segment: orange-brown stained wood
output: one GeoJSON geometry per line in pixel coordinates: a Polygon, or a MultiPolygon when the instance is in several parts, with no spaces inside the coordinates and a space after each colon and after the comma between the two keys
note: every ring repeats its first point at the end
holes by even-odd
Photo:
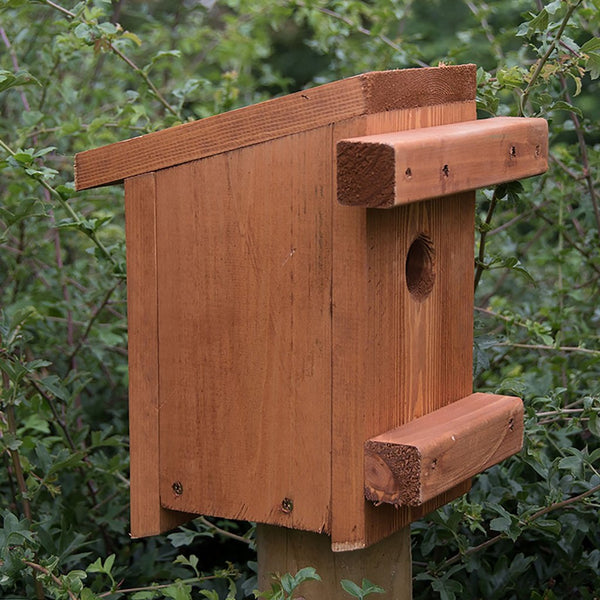
{"type": "MultiPolygon", "coordinates": [[[[364,499],[364,441],[471,393],[474,193],[470,192],[386,211],[341,206],[336,202],[335,143],[343,139],[475,119],[475,67],[465,66],[377,74],[327,91],[332,112],[323,126],[321,109],[296,114],[282,98],[267,106],[265,121],[250,109],[151,136],[96,151],[78,163],[78,187],[101,185],[147,169],[185,162],[156,172],[156,222],[140,221],[140,225],[157,229],[156,252],[141,234],[129,234],[138,254],[150,250],[157,263],[155,275],[137,287],[138,298],[156,293],[145,310],[157,313],[156,333],[144,334],[140,320],[129,330],[140,350],[136,364],[148,387],[159,396],[159,446],[156,423],[143,417],[149,432],[139,452],[148,454],[147,466],[160,464],[160,502],[169,509],[237,518],[331,533],[334,550],[367,547],[469,488],[467,481],[416,509],[376,507],[364,499]],[[338,101],[356,108],[335,110],[338,101]],[[240,149],[230,147],[238,132],[240,149]]],[[[139,197],[134,213],[153,209],[139,197]]]]}
{"type": "MultiPolygon", "coordinates": [[[[338,551],[366,547],[470,489],[467,482],[416,509],[387,505],[375,506],[364,499],[364,441],[376,435],[394,428],[466,396],[472,392],[472,312],[474,217],[475,192],[467,193],[411,204],[386,211],[336,205],[333,211],[333,392],[332,545],[338,551]]],[[[465,102],[426,107],[371,116],[357,135],[370,135],[383,130],[396,131],[458,122],[475,118],[475,102],[465,102]]],[[[346,123],[335,126],[334,141],[356,136],[357,124],[346,123]]]]}
{"type": "Polygon", "coordinates": [[[203,159],[157,173],[158,211],[158,285],[159,293],[161,502],[168,508],[238,519],[252,520],[312,531],[330,531],[331,377],[331,197],[332,179],[331,128],[324,127],[262,144],[203,159]]]}
{"type": "Polygon", "coordinates": [[[170,167],[187,162],[361,116],[399,109],[470,100],[475,74],[474,64],[438,68],[412,69],[367,73],[261,103],[77,154],[75,162],[75,183],[78,190],[119,182],[128,177],[170,167]]]}
{"type": "Polygon", "coordinates": [[[154,173],[128,179],[125,183],[125,197],[128,287],[128,324],[130,333],[128,343],[129,377],[129,428],[130,432],[131,532],[133,538],[158,534],[174,528],[194,516],[161,508],[159,493],[158,337],[157,320],[156,241],[156,189],[154,173]]]}
{"type": "Polygon", "coordinates": [[[365,443],[365,497],[374,502],[384,502],[396,505],[418,506],[468,478],[477,474],[521,450],[523,439],[523,406],[520,398],[478,393],[464,398],[393,430],[372,438],[365,443]]]}
{"type": "Polygon", "coordinates": [[[507,182],[543,173],[547,170],[548,140],[548,125],[544,119],[506,117],[494,118],[342,140],[337,146],[338,201],[344,205],[384,208],[507,182]]]}

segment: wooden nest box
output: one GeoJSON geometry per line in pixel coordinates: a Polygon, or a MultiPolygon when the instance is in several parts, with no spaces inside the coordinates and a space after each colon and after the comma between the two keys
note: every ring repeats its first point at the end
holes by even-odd
{"type": "Polygon", "coordinates": [[[76,159],[76,182],[78,190],[125,181],[129,330],[132,535],[143,536],[162,532],[199,513],[330,534],[334,551],[366,547],[467,490],[470,477],[521,449],[523,430],[522,403],[518,398],[472,393],[472,336],[475,188],[538,174],[547,169],[547,126],[544,120],[508,118],[476,120],[474,65],[370,73],[79,154],[76,159]]]}

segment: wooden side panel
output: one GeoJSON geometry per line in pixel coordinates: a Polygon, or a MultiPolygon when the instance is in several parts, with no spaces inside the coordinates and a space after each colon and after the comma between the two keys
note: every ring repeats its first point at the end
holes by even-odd
{"type": "Polygon", "coordinates": [[[224,517],[252,520],[317,531],[330,531],[331,375],[331,129],[326,127],[169,169],[157,174],[159,231],[158,248],[160,371],[161,501],[166,507],[224,517]]]}
{"type": "Polygon", "coordinates": [[[296,531],[260,524],[257,528],[257,545],[259,570],[258,581],[260,590],[267,590],[271,588],[273,574],[294,573],[306,566],[313,566],[322,578],[321,582],[308,582],[299,587],[296,597],[306,600],[348,600],[349,596],[341,587],[340,582],[344,578],[359,583],[365,578],[383,588],[386,593],[374,596],[380,600],[412,600],[412,590],[410,530],[406,528],[367,549],[349,552],[332,552],[330,540],[327,536],[309,532],[296,531]]]}
{"type": "Polygon", "coordinates": [[[128,326],[130,454],[131,533],[134,538],[162,533],[190,519],[194,516],[161,508],[159,493],[158,337],[157,308],[156,241],[156,189],[154,173],[150,173],[125,180],[125,198],[128,284],[128,326]]]}
{"type": "MultiPolygon", "coordinates": [[[[472,390],[472,307],[474,223],[474,191],[458,195],[413,204],[388,211],[333,205],[333,390],[332,543],[335,550],[348,550],[368,546],[468,489],[468,483],[415,510],[373,505],[364,500],[364,442],[369,438],[401,425],[469,394],[472,390]],[[421,296],[407,287],[407,259],[410,247],[418,239],[416,256],[431,258],[434,277],[429,293],[421,296]]],[[[369,116],[358,127],[356,123],[337,124],[333,141],[350,137],[458,122],[475,118],[475,102],[464,102],[369,116]]]]}
{"type": "Polygon", "coordinates": [[[375,502],[383,502],[399,505],[418,506],[521,450],[523,441],[523,404],[520,398],[498,395],[476,393],[461,399],[413,421],[368,440],[365,444],[365,497],[375,502]]]}

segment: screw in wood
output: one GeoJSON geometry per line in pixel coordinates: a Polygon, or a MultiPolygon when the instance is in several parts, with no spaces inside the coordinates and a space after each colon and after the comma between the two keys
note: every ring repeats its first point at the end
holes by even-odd
{"type": "Polygon", "coordinates": [[[288,514],[292,512],[294,507],[293,500],[287,497],[282,500],[281,504],[281,508],[284,513],[288,514]]]}
{"type": "Polygon", "coordinates": [[[183,486],[181,482],[179,481],[175,481],[172,485],[173,493],[174,491],[175,495],[179,496],[183,494],[183,486]]]}

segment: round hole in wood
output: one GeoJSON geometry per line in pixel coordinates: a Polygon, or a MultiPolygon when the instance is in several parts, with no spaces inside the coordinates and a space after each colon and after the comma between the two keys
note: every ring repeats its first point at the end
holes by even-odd
{"type": "Polygon", "coordinates": [[[433,244],[430,238],[424,234],[418,235],[409,248],[406,260],[406,284],[411,295],[418,301],[424,301],[432,291],[435,279],[434,262],[434,251],[433,244]]]}

